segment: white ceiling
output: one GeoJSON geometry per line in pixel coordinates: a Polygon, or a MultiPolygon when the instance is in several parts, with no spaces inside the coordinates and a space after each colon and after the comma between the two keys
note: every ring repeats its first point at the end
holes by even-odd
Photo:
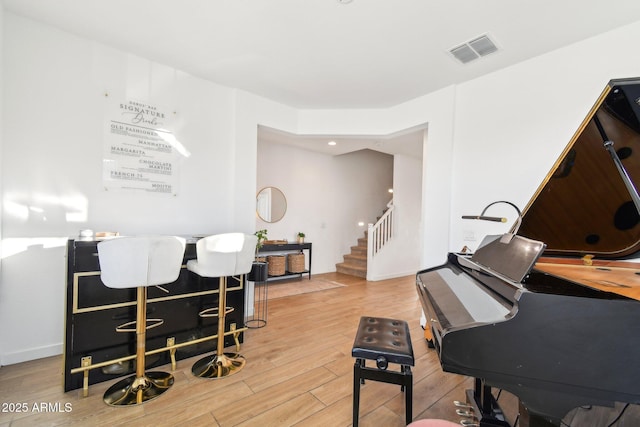
{"type": "Polygon", "coordinates": [[[4,0],[5,9],[64,30],[187,72],[191,74],[226,86],[238,88],[296,108],[387,108],[453,84],[469,80],[640,19],[640,0],[354,0],[348,4],[334,0],[4,0]],[[460,64],[448,53],[448,49],[487,33],[499,47],[499,51],[466,65],[460,64]]]}

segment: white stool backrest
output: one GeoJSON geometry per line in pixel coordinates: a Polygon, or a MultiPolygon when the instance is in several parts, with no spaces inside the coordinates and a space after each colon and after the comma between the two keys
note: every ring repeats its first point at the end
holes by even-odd
{"type": "Polygon", "coordinates": [[[109,288],[133,288],[143,286],[152,286],[170,283],[178,279],[185,251],[185,239],[172,236],[145,236],[143,237],[120,237],[100,242],[97,246],[101,271],[101,280],[109,288]]]}
{"type": "Polygon", "coordinates": [[[257,236],[241,233],[227,233],[208,236],[197,241],[196,245],[197,259],[197,269],[199,274],[209,277],[220,277],[244,274],[250,272],[252,264],[254,260],[257,241],[257,236]]]}

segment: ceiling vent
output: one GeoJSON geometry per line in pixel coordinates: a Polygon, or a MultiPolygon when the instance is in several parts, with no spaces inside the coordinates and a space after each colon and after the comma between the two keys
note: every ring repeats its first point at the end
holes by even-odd
{"type": "Polygon", "coordinates": [[[485,34],[463,44],[450,49],[449,52],[457,59],[464,64],[468,63],[479,58],[490,54],[497,51],[498,49],[494,42],[485,34]]]}

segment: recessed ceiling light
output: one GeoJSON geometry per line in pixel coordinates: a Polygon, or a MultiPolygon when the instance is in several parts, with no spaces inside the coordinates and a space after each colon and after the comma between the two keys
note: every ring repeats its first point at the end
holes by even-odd
{"type": "Polygon", "coordinates": [[[334,141],[330,141],[329,140],[328,145],[333,146],[337,145],[338,144],[334,141]]]}
{"type": "Polygon", "coordinates": [[[354,0],[337,0],[338,2],[339,3],[344,4],[348,4],[352,2],[354,0]]]}

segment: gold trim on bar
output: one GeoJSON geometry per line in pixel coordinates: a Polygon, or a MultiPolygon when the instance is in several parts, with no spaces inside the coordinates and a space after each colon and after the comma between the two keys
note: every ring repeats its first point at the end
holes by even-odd
{"type": "MultiPolygon", "coordinates": [[[[89,370],[84,371],[83,380],[83,397],[87,397],[88,395],[89,377],[89,370]]],[[[83,367],[87,367],[91,366],[92,358],[91,356],[88,356],[81,358],[81,366],[83,367]]]]}
{"type": "MultiPolygon", "coordinates": [[[[74,374],[102,367],[135,359],[137,355],[131,355],[96,363],[92,363],[88,365],[70,369],[70,373],[74,374]]],[[[146,351],[144,356],[149,356],[155,354],[192,345],[211,340],[216,339],[219,335],[213,335],[181,343],[170,345],[153,350],[146,351]]],[[[240,333],[248,330],[247,326],[242,328],[228,331],[223,334],[224,337],[240,333]]]]}
{"type": "MultiPolygon", "coordinates": [[[[93,271],[91,272],[75,272],[73,278],[73,294],[72,298],[73,302],[73,306],[72,310],[73,314],[92,312],[117,308],[132,306],[136,306],[136,300],[126,302],[109,304],[97,306],[92,306],[81,308],[78,307],[79,281],[79,277],[99,276],[101,271],[93,271]]],[[[147,300],[147,303],[168,301],[173,300],[207,295],[211,295],[219,293],[219,289],[196,292],[175,295],[171,296],[151,298],[147,300]]],[[[243,289],[244,280],[239,279],[239,286],[227,288],[227,291],[239,290],[243,289]]]]}

